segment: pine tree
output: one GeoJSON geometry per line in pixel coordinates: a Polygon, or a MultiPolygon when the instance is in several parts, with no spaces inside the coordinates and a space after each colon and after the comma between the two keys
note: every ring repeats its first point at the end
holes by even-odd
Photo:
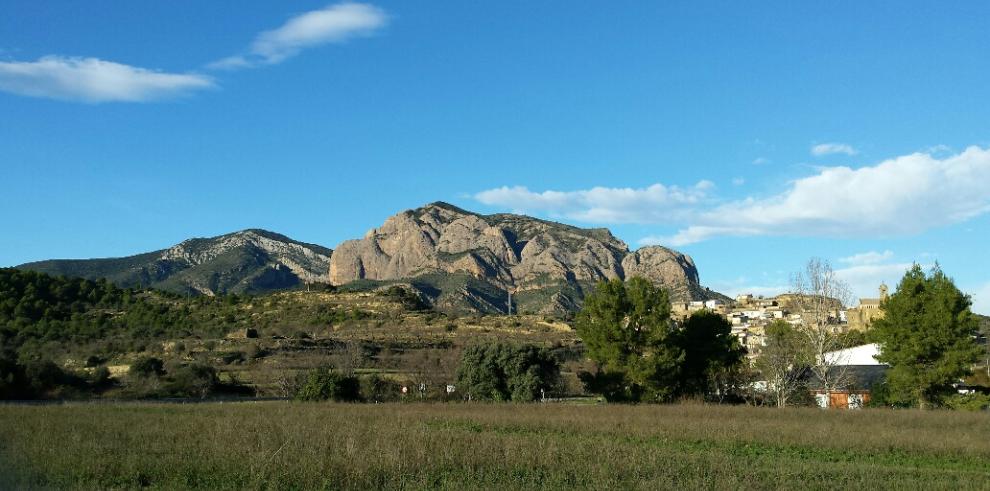
{"type": "Polygon", "coordinates": [[[674,328],[670,320],[670,304],[666,292],[642,278],[634,277],[626,283],[616,280],[600,283],[595,292],[585,299],[583,308],[576,317],[575,326],[585,345],[589,357],[598,363],[599,371],[594,374],[582,373],[582,379],[590,390],[604,394],[607,399],[620,400],[667,401],[675,395],[678,382],[678,371],[684,359],[683,352],[676,342],[674,328]]]}
{"type": "Polygon", "coordinates": [[[980,351],[974,339],[980,323],[970,310],[971,302],[937,266],[927,276],[916,263],[904,276],[893,295],[882,306],[886,316],[873,322],[872,335],[880,345],[882,354],[877,358],[891,367],[887,374],[887,388],[893,402],[915,403],[923,409],[938,402],[941,396],[951,393],[951,384],[968,374],[973,364],[979,359],[980,351]]]}
{"type": "Polygon", "coordinates": [[[696,395],[707,396],[725,392],[726,387],[720,385],[720,379],[740,366],[747,353],[731,330],[731,323],[723,316],[709,310],[701,310],[692,314],[677,333],[676,341],[684,353],[684,360],[681,367],[680,382],[680,391],[682,395],[696,395]]]}

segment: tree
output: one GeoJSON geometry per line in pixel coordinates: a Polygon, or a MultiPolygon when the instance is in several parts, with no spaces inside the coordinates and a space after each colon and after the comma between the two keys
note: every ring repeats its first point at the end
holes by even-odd
{"type": "Polygon", "coordinates": [[[791,397],[802,385],[801,375],[805,368],[814,358],[808,345],[806,336],[784,321],[778,319],[767,326],[764,333],[764,345],[755,361],[755,367],[761,374],[767,385],[767,392],[777,407],[785,407],[791,397]]]}
{"type": "Polygon", "coordinates": [[[212,367],[202,363],[195,362],[171,368],[168,379],[165,384],[165,392],[172,397],[192,397],[205,398],[213,392],[220,384],[216,370],[212,367]]]}
{"type": "Polygon", "coordinates": [[[160,359],[153,357],[140,357],[129,367],[129,374],[143,377],[160,376],[165,374],[164,362],[160,359]]]}
{"type": "Polygon", "coordinates": [[[559,363],[555,356],[547,349],[529,345],[518,346],[504,343],[471,346],[464,351],[457,373],[457,390],[471,400],[522,401],[532,401],[556,387],[559,376],[559,363]]]}
{"type": "Polygon", "coordinates": [[[885,314],[883,318],[875,320],[872,327],[872,335],[880,346],[879,360],[891,365],[886,377],[889,396],[894,402],[915,402],[921,408],[926,408],[939,401],[941,397],[952,392],[951,384],[968,374],[973,364],[979,360],[981,351],[974,338],[979,328],[979,320],[970,310],[971,302],[936,265],[928,275],[916,264],[903,277],[894,293],[881,306],[885,314]]]}
{"type": "Polygon", "coordinates": [[[575,318],[575,328],[585,344],[588,356],[598,364],[598,370],[595,374],[585,373],[580,376],[589,389],[601,393],[609,400],[667,401],[676,394],[678,370],[685,356],[674,338],[674,329],[670,321],[670,305],[667,293],[643,278],[635,277],[624,283],[620,280],[599,283],[594,293],[585,298],[583,308],[575,318]]]}
{"type": "Polygon", "coordinates": [[[355,376],[348,376],[333,370],[329,367],[322,367],[310,370],[295,396],[297,401],[323,401],[328,400],[348,402],[359,401],[361,397],[360,390],[360,382],[355,376]]]}
{"type": "Polygon", "coordinates": [[[990,317],[979,316],[980,330],[980,336],[982,339],[983,351],[982,356],[984,360],[985,378],[985,385],[990,385],[990,317]]]}
{"type": "Polygon", "coordinates": [[[709,396],[715,394],[724,395],[726,388],[723,383],[727,374],[738,368],[745,356],[746,350],[738,343],[738,338],[731,333],[731,323],[723,316],[708,310],[701,310],[692,314],[677,333],[676,342],[685,355],[681,366],[679,394],[709,396]]]}
{"type": "Polygon", "coordinates": [[[830,401],[829,393],[835,390],[844,388],[849,382],[846,366],[841,364],[841,360],[826,356],[827,353],[841,349],[843,342],[839,317],[839,312],[851,297],[848,286],[839,279],[829,263],[814,257],[807,264],[804,272],[794,275],[793,286],[797,295],[796,302],[803,321],[799,329],[806,339],[813,357],[810,367],[825,395],[825,400],[830,401]]]}
{"type": "Polygon", "coordinates": [[[401,396],[401,385],[393,380],[384,377],[378,374],[372,374],[360,380],[361,390],[361,394],[364,400],[376,403],[394,401],[398,400],[401,396]]]}

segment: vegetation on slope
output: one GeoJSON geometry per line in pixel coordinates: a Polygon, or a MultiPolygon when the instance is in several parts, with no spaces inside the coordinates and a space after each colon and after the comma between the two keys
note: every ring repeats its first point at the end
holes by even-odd
{"type": "MultiPolygon", "coordinates": [[[[288,292],[259,296],[186,297],[149,290],[120,289],[107,282],[61,278],[28,271],[1,269],[0,282],[0,398],[77,397],[93,394],[111,397],[177,396],[181,391],[164,390],[185,367],[203,365],[214,368],[220,381],[245,383],[264,396],[292,396],[289,387],[300,373],[327,366],[361,372],[363,379],[376,373],[392,381],[429,385],[426,397],[445,397],[440,387],[455,381],[461,350],[470,346],[500,339],[549,347],[578,370],[581,365],[576,336],[565,324],[544,316],[454,316],[427,310],[414,291],[399,284],[373,292],[288,292]],[[161,377],[130,377],[129,368],[140,359],[161,359],[168,369],[161,377]],[[44,388],[3,392],[3,378],[24,389],[40,373],[46,373],[44,388]]],[[[572,371],[568,369],[569,393],[580,390],[572,371]]]]}

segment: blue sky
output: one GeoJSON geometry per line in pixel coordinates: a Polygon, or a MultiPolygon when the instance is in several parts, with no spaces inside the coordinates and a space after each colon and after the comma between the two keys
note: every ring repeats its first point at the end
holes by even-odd
{"type": "Polygon", "coordinates": [[[896,283],[906,264],[938,262],[977,303],[977,310],[990,314],[990,269],[985,258],[990,227],[990,134],[986,118],[990,94],[990,38],[985,31],[990,5],[983,3],[830,2],[826,3],[574,2],[327,3],[323,2],[9,2],[0,18],[0,167],[5,185],[0,197],[0,266],[47,258],[117,256],[163,248],[187,238],[259,226],[330,247],[361,234],[398,211],[441,199],[480,212],[518,211],[583,226],[607,226],[633,248],[657,242],[693,255],[704,283],[725,292],[773,293],[787,288],[789,276],[814,255],[830,260],[860,296],[872,295],[878,282],[896,283]]]}

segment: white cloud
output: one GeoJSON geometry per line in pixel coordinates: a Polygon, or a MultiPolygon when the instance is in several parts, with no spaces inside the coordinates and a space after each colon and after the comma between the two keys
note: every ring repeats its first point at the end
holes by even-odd
{"type": "Polygon", "coordinates": [[[630,223],[687,225],[669,237],[653,236],[642,239],[640,244],[662,244],[677,247],[721,236],[788,236],[844,238],[876,238],[910,235],[950,224],[962,222],[990,211],[990,195],[985,188],[990,179],[990,150],[972,146],[960,153],[940,158],[924,153],[916,153],[887,160],[875,165],[855,169],[843,166],[821,168],[816,174],[790,182],[780,193],[766,197],[751,197],[719,204],[712,192],[714,185],[705,180],[688,189],[658,184],[642,189],[598,187],[586,190],[533,192],[524,187],[503,187],[477,193],[474,198],[482,203],[499,206],[522,212],[540,212],[590,223],[630,223]]]}
{"type": "Polygon", "coordinates": [[[765,284],[757,284],[745,277],[740,277],[736,279],[728,281],[715,281],[708,286],[714,290],[731,297],[744,294],[751,294],[756,296],[773,297],[790,291],[791,287],[784,282],[778,281],[770,281],[765,284]]]}
{"type": "Polygon", "coordinates": [[[852,266],[835,270],[836,276],[848,285],[853,296],[857,298],[879,298],[879,285],[884,282],[889,288],[891,294],[904,275],[913,265],[912,263],[893,263],[891,264],[866,264],[852,266]]]}
{"type": "Polygon", "coordinates": [[[973,303],[971,310],[976,313],[984,315],[990,315],[990,282],[988,282],[971,294],[973,303]]]}
{"type": "Polygon", "coordinates": [[[109,102],[140,102],[181,96],[195,90],[207,89],[215,86],[212,79],[203,75],[167,73],[93,58],[75,58],[56,56],[45,56],[33,62],[0,62],[0,90],[25,96],[94,103],[109,102]]]}
{"type": "Polygon", "coordinates": [[[273,30],[263,32],[256,37],[246,53],[225,58],[210,64],[209,68],[230,69],[276,64],[299,53],[303,49],[331,43],[341,43],[355,37],[370,35],[387,24],[389,18],[382,9],[369,4],[345,2],[301,14],[290,19],[283,25],[273,30]]]}
{"type": "Polygon", "coordinates": [[[871,251],[857,254],[847,257],[839,259],[840,262],[849,264],[853,266],[858,266],[878,264],[888,261],[893,257],[894,253],[888,249],[882,252],[871,251]]]}
{"type": "Polygon", "coordinates": [[[744,185],[746,181],[745,178],[739,177],[737,177],[732,179],[731,183],[735,186],[739,186],[744,185]]]}
{"type": "Polygon", "coordinates": [[[679,231],[674,236],[649,236],[639,240],[640,245],[666,245],[676,247],[682,246],[704,241],[717,236],[726,236],[745,237],[749,236],[766,235],[758,228],[735,227],[727,226],[690,226],[679,231]]]}
{"type": "Polygon", "coordinates": [[[990,211],[990,194],[984,189],[990,180],[990,150],[974,146],[958,154],[939,159],[929,154],[917,153],[888,160],[873,166],[854,169],[847,167],[824,168],[815,175],[793,181],[782,193],[766,198],[752,198],[724,204],[698,213],[692,219],[693,223],[665,241],[673,246],[683,245],[719,236],[783,235],[790,236],[859,237],[879,237],[915,234],[944,225],[961,222],[990,211]]]}
{"type": "Polygon", "coordinates": [[[759,157],[755,159],[752,162],[753,165],[763,165],[771,163],[771,160],[768,159],[764,157],[759,157]]]}
{"type": "Polygon", "coordinates": [[[580,221],[599,223],[676,223],[685,219],[691,208],[705,201],[715,185],[709,181],[701,181],[692,187],[684,188],[655,184],[645,188],[615,188],[597,187],[586,190],[564,192],[551,190],[537,193],[521,186],[496,188],[475,194],[474,198],[481,203],[509,208],[517,212],[543,212],[580,221]]]}
{"type": "Polygon", "coordinates": [[[859,152],[849,144],[841,143],[836,143],[825,143],[812,146],[811,150],[811,154],[817,157],[833,154],[855,155],[859,152]]]}

